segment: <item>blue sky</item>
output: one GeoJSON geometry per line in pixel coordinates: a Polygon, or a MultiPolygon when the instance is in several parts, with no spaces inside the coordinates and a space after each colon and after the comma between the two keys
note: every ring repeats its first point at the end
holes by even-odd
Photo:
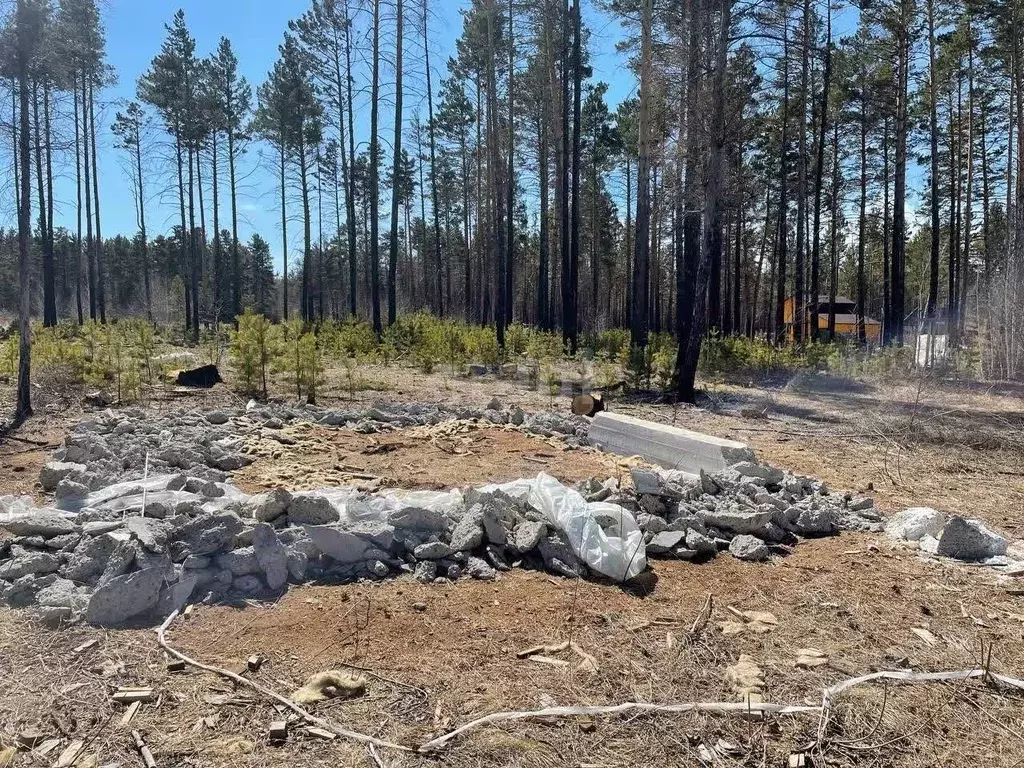
{"type": "MultiPolygon", "coordinates": [[[[108,128],[117,109],[134,96],[137,78],[147,69],[165,36],[165,27],[179,7],[184,10],[189,28],[197,41],[197,54],[204,57],[215,49],[221,36],[229,37],[239,60],[240,71],[256,88],[273,64],[288,21],[301,15],[309,5],[303,0],[109,0],[101,6],[107,37],[107,60],[117,73],[118,84],[102,92],[103,114],[97,118],[100,123],[100,182],[104,236],[135,233],[137,226],[131,185],[124,170],[124,152],[116,149],[108,128]]],[[[277,180],[268,149],[257,142],[251,146],[242,167],[239,198],[240,238],[245,239],[257,231],[271,243],[275,264],[280,268],[282,250],[277,180]]],[[[145,157],[147,225],[151,236],[168,231],[177,220],[176,189],[161,144],[165,139],[156,122],[145,157]]],[[[615,45],[623,33],[618,21],[587,8],[584,19],[592,31],[591,46],[596,78],[611,83],[608,99],[612,107],[635,89],[635,78],[622,68],[625,58],[615,53],[615,45]]],[[[462,27],[461,10],[469,4],[458,0],[431,0],[430,5],[431,63],[435,99],[462,27]]],[[[405,119],[410,122],[416,113],[426,116],[420,36],[407,32],[405,119]]],[[[57,225],[75,229],[74,157],[61,173],[56,184],[57,225]]],[[[393,73],[389,63],[381,69],[383,94],[380,120],[382,139],[389,143],[393,122],[393,73]]],[[[367,141],[369,116],[368,95],[357,96],[356,140],[367,141]]],[[[290,260],[301,247],[301,228],[289,224],[290,260]]],[[[208,230],[212,230],[212,208],[208,179],[204,177],[208,230]]],[[[223,187],[221,191],[222,227],[228,222],[229,200],[223,187]]],[[[369,44],[358,46],[358,55],[368,60],[370,53],[369,44]]],[[[385,56],[390,57],[390,28],[383,44],[385,56]]]]}

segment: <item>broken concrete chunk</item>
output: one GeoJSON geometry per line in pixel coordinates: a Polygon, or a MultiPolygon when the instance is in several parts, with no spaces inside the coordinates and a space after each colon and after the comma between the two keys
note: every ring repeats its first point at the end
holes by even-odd
{"type": "Polygon", "coordinates": [[[282,543],[273,527],[266,523],[260,523],[253,531],[253,550],[257,561],[264,574],[268,587],[274,591],[280,590],[287,583],[288,573],[287,551],[282,543]]]}
{"type": "Polygon", "coordinates": [[[484,539],[483,516],[483,505],[473,505],[463,516],[456,525],[452,533],[450,542],[454,551],[468,551],[480,546],[484,539]]]}
{"type": "Polygon", "coordinates": [[[252,517],[259,522],[270,522],[284,515],[292,501],[292,495],[284,489],[276,489],[267,493],[259,494],[251,497],[248,505],[252,511],[252,517]]]}
{"type": "Polygon", "coordinates": [[[439,560],[450,556],[453,551],[452,547],[444,542],[439,541],[427,542],[414,547],[413,554],[417,560],[439,560]]]}
{"type": "Polygon", "coordinates": [[[301,493],[294,494],[288,506],[288,515],[292,524],[301,525],[321,526],[336,522],[340,519],[338,511],[334,508],[326,497],[318,495],[301,493]]]}
{"type": "Polygon", "coordinates": [[[78,531],[78,526],[73,518],[50,509],[39,509],[20,514],[10,519],[0,523],[0,527],[17,536],[41,536],[46,538],[78,531]]]}
{"type": "Polygon", "coordinates": [[[73,479],[82,475],[87,471],[86,465],[74,462],[51,461],[46,463],[40,471],[40,483],[44,491],[53,492],[59,483],[69,476],[73,479]]]}
{"type": "Polygon", "coordinates": [[[447,531],[447,520],[440,512],[420,507],[404,507],[391,513],[389,517],[390,524],[397,528],[412,531],[431,533],[443,533],[447,531]]]}
{"type": "Polygon", "coordinates": [[[771,521],[774,513],[770,510],[745,511],[738,508],[717,507],[713,510],[699,510],[697,515],[706,525],[722,529],[739,534],[750,534],[756,532],[771,521]]]}
{"type": "Polygon", "coordinates": [[[308,525],[303,528],[319,550],[326,556],[341,563],[353,564],[365,560],[365,553],[372,545],[352,532],[329,526],[316,526],[308,525]]]}
{"type": "Polygon", "coordinates": [[[424,560],[417,563],[414,572],[414,578],[421,583],[428,583],[433,582],[437,575],[438,563],[433,560],[424,560]]]}
{"type": "Polygon", "coordinates": [[[470,556],[467,562],[466,572],[474,579],[483,580],[492,580],[496,578],[496,570],[484,560],[478,557],[470,556]]]}
{"type": "Polygon", "coordinates": [[[781,483],[784,477],[783,471],[770,466],[764,465],[749,461],[744,461],[733,464],[729,468],[737,472],[742,476],[746,478],[759,478],[767,483],[775,485],[781,483]]]}
{"type": "Polygon", "coordinates": [[[1006,553],[1008,543],[1006,538],[988,528],[979,520],[953,516],[945,525],[938,537],[937,554],[965,561],[981,561],[991,557],[1001,556],[1006,553]]]}
{"type": "Polygon", "coordinates": [[[664,490],[664,484],[661,476],[657,471],[635,467],[630,468],[631,477],[637,494],[645,494],[660,495],[664,490]]]}
{"type": "Polygon", "coordinates": [[[143,547],[151,552],[160,552],[165,549],[170,529],[168,524],[152,518],[131,517],[126,520],[125,527],[139,542],[143,547]]]}
{"type": "Polygon", "coordinates": [[[233,513],[208,513],[195,518],[174,529],[171,534],[171,538],[176,541],[190,554],[207,555],[229,547],[244,527],[242,521],[233,513]]]}
{"type": "Polygon", "coordinates": [[[98,589],[90,598],[86,616],[87,622],[99,626],[117,626],[152,609],[157,603],[164,578],[160,570],[154,568],[116,577],[98,589]]]}
{"type": "Polygon", "coordinates": [[[761,540],[754,536],[745,534],[741,534],[733,538],[729,546],[729,552],[738,559],[750,561],[763,561],[769,558],[770,552],[766,544],[761,540]]]}
{"type": "Polygon", "coordinates": [[[537,547],[539,542],[547,533],[547,523],[540,521],[526,521],[518,524],[515,528],[513,532],[511,544],[514,550],[520,553],[525,553],[537,547]]]}
{"type": "Polygon", "coordinates": [[[673,531],[667,530],[653,536],[651,540],[647,543],[647,550],[648,554],[666,554],[679,547],[685,543],[686,535],[685,531],[673,531]]]}
{"type": "Polygon", "coordinates": [[[926,535],[937,538],[946,523],[947,515],[937,510],[926,507],[913,507],[904,510],[892,516],[886,524],[885,531],[890,538],[907,541],[918,541],[926,535]]]}
{"type": "Polygon", "coordinates": [[[16,555],[0,564],[0,578],[9,581],[14,581],[29,575],[42,575],[56,572],[61,565],[61,561],[57,555],[47,552],[31,552],[24,549],[22,554],[16,555]]]}

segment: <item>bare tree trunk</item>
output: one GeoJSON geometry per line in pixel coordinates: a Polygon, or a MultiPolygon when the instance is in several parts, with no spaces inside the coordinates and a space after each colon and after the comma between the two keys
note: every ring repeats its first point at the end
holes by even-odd
{"type": "Polygon", "coordinates": [[[546,331],[550,330],[549,307],[549,270],[549,186],[548,127],[544,118],[548,113],[548,105],[545,103],[540,106],[541,114],[538,118],[539,160],[538,164],[540,205],[539,220],[540,218],[537,308],[537,324],[540,329],[546,331]]]}
{"type": "Polygon", "coordinates": [[[82,325],[84,321],[84,314],[82,290],[82,273],[83,269],[82,254],[83,245],[82,234],[82,182],[81,159],[81,133],[79,117],[79,104],[77,82],[77,72],[72,72],[71,85],[73,93],[73,119],[75,135],[76,217],[77,226],[76,233],[76,301],[78,324],[82,325]]]}
{"type": "Polygon", "coordinates": [[[937,87],[937,79],[935,44],[935,0],[928,0],[927,7],[929,51],[929,86],[928,91],[929,109],[930,165],[930,206],[931,218],[929,291],[927,307],[927,318],[933,321],[938,300],[940,245],[939,194],[938,188],[939,164],[938,146],[937,87]]]}
{"type": "Polygon", "coordinates": [[[44,327],[56,325],[55,290],[53,255],[49,249],[47,220],[46,216],[47,210],[43,166],[43,149],[39,102],[39,82],[33,79],[32,88],[32,99],[35,159],[38,202],[39,237],[43,253],[42,276],[44,304],[44,327]]]}
{"type": "Polygon", "coordinates": [[[283,317],[286,323],[289,318],[288,266],[288,249],[286,194],[286,149],[284,143],[285,127],[282,120],[281,128],[279,162],[281,219],[282,225],[282,248],[283,306],[283,317]]]}
{"type": "Polygon", "coordinates": [[[380,299],[378,228],[379,224],[379,162],[378,115],[380,52],[379,40],[380,32],[380,0],[373,0],[372,53],[371,116],[369,153],[369,168],[370,182],[369,199],[370,233],[369,238],[372,320],[373,331],[379,339],[382,331],[380,299]]]}
{"type": "Polygon", "coordinates": [[[632,273],[631,317],[630,321],[631,345],[635,348],[646,348],[648,340],[648,310],[650,242],[650,182],[649,133],[652,66],[652,28],[653,0],[644,0],[642,8],[640,92],[639,117],[639,155],[637,173],[637,198],[635,248],[632,273]]]}
{"type": "Polygon", "coordinates": [[[19,288],[19,360],[14,425],[19,425],[33,413],[31,402],[31,328],[30,324],[31,292],[29,239],[31,234],[31,226],[29,124],[29,64],[33,54],[34,42],[30,37],[31,33],[26,0],[18,0],[16,11],[16,26],[17,52],[16,59],[19,107],[19,142],[18,153],[20,157],[18,236],[19,257],[18,262],[19,288]]]}
{"type": "Polygon", "coordinates": [[[860,110],[859,118],[860,128],[860,185],[858,225],[857,290],[857,308],[858,316],[857,325],[858,341],[863,347],[867,342],[865,317],[867,313],[867,289],[865,268],[867,184],[867,109],[866,78],[863,63],[861,67],[859,102],[860,110]]]}
{"type": "Polygon", "coordinates": [[[896,142],[893,225],[893,243],[891,273],[893,290],[889,328],[889,339],[902,346],[904,339],[905,297],[905,264],[906,228],[905,213],[907,157],[907,137],[909,129],[909,112],[908,108],[910,55],[910,0],[901,0],[900,28],[897,37],[898,52],[897,61],[897,89],[896,142]]]}
{"type": "MultiPolygon", "coordinates": [[[[724,110],[726,69],[728,58],[732,0],[721,0],[721,7],[714,77],[710,101],[712,113],[710,123],[712,134],[706,175],[702,252],[697,270],[692,323],[686,348],[680,347],[676,368],[676,390],[679,398],[687,402],[695,402],[695,381],[705,329],[706,315],[705,306],[710,264],[715,255],[720,259],[722,246],[722,201],[724,166],[725,126],[724,110]]],[[[706,24],[710,31],[710,8],[691,18],[691,24],[706,24]]]]}
{"type": "Polygon", "coordinates": [[[395,114],[393,140],[394,156],[391,201],[391,228],[389,242],[388,307],[388,324],[393,325],[397,318],[397,277],[398,255],[399,201],[398,187],[401,162],[402,118],[402,99],[403,93],[402,70],[403,16],[403,0],[396,0],[396,42],[395,61],[396,77],[395,114]]]}
{"type": "Polygon", "coordinates": [[[344,164],[344,135],[339,133],[343,163],[342,167],[346,185],[346,197],[349,273],[349,314],[354,318],[357,314],[357,244],[355,198],[355,153],[352,78],[350,22],[348,0],[344,0],[346,68],[346,97],[348,128],[348,143],[349,160],[347,168],[344,164]]]}
{"type": "Polygon", "coordinates": [[[106,323],[105,286],[105,275],[103,249],[104,245],[102,240],[98,183],[98,155],[96,147],[96,125],[95,121],[93,83],[89,81],[89,116],[93,164],[92,165],[92,175],[96,225],[95,256],[96,270],[97,305],[100,322],[106,323]]]}
{"type": "Polygon", "coordinates": [[[806,116],[807,108],[808,74],[811,50],[810,13],[810,0],[804,0],[802,18],[803,27],[802,42],[800,99],[798,121],[798,148],[796,245],[794,271],[794,339],[797,344],[802,344],[805,336],[806,299],[805,292],[805,236],[807,197],[807,121],[806,116]]]}
{"type": "Polygon", "coordinates": [[[436,268],[436,280],[435,309],[439,316],[444,316],[445,312],[444,300],[442,290],[442,265],[444,261],[441,243],[439,212],[439,199],[437,181],[435,126],[432,96],[432,73],[430,67],[427,18],[427,7],[424,1],[423,12],[423,35],[425,66],[427,85],[428,123],[431,169],[430,173],[432,197],[434,240],[434,253],[436,268]]]}
{"type": "Polygon", "coordinates": [[[506,325],[511,325],[513,318],[515,271],[515,202],[515,75],[514,15],[513,0],[508,1],[508,136],[506,182],[506,241],[507,255],[504,273],[505,319],[506,325]]]}
{"type": "Polygon", "coordinates": [[[775,285],[776,293],[774,328],[775,340],[777,344],[784,343],[787,339],[784,308],[786,296],[786,269],[788,238],[788,225],[787,221],[788,211],[788,161],[787,157],[789,108],[789,74],[788,11],[784,11],[783,50],[783,83],[782,128],[780,159],[780,191],[777,263],[775,267],[776,281],[775,285]]]}
{"type": "Polygon", "coordinates": [[[828,127],[829,107],[829,96],[831,80],[832,56],[832,39],[831,6],[827,10],[827,32],[823,79],[823,87],[819,111],[819,131],[815,169],[815,194],[813,218],[810,300],[811,304],[810,325],[810,337],[813,342],[818,340],[820,329],[820,237],[821,205],[824,165],[825,161],[824,152],[828,127]]]}
{"type": "Polygon", "coordinates": [[[581,137],[581,23],[580,0],[573,0],[573,47],[572,56],[573,90],[572,164],[571,187],[571,222],[568,288],[569,305],[563,307],[563,315],[566,326],[563,330],[563,336],[567,341],[569,354],[575,354],[578,343],[578,303],[579,281],[580,225],[581,213],[580,209],[581,137]]]}
{"type": "Polygon", "coordinates": [[[830,277],[828,327],[828,343],[834,343],[836,334],[836,304],[838,288],[839,268],[838,258],[839,216],[840,207],[839,202],[840,172],[839,143],[839,120],[833,124],[833,170],[832,187],[830,263],[830,277]]]}
{"type": "Polygon", "coordinates": [[[143,184],[141,130],[136,125],[135,142],[135,152],[137,179],[139,193],[139,222],[142,245],[142,259],[147,321],[151,324],[153,323],[150,263],[145,215],[145,197],[143,184]]]}

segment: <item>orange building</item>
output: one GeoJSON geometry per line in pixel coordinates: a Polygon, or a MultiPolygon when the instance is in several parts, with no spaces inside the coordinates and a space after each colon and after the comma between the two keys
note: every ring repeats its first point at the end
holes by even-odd
{"type": "MultiPolygon", "coordinates": [[[[835,297],[835,327],[837,335],[857,338],[859,324],[862,319],[857,310],[856,302],[846,297],[835,297]]],[[[829,320],[830,301],[828,296],[819,296],[818,305],[818,339],[827,339],[829,320]]],[[[795,298],[791,296],[784,301],[784,319],[788,337],[792,342],[795,338],[795,324],[794,320],[795,298]]],[[[881,323],[876,319],[864,316],[863,321],[867,342],[878,344],[881,340],[881,323]]],[[[812,338],[811,328],[813,304],[808,303],[805,316],[805,338],[812,338]]]]}

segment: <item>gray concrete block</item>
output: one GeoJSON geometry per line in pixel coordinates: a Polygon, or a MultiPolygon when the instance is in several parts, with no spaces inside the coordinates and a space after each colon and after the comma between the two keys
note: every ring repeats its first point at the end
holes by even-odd
{"type": "Polygon", "coordinates": [[[752,448],[742,443],[672,426],[601,411],[593,420],[588,437],[590,444],[603,450],[627,456],[637,455],[654,464],[695,474],[702,470],[713,472],[722,470],[738,462],[756,462],[756,456],[752,448]]]}

